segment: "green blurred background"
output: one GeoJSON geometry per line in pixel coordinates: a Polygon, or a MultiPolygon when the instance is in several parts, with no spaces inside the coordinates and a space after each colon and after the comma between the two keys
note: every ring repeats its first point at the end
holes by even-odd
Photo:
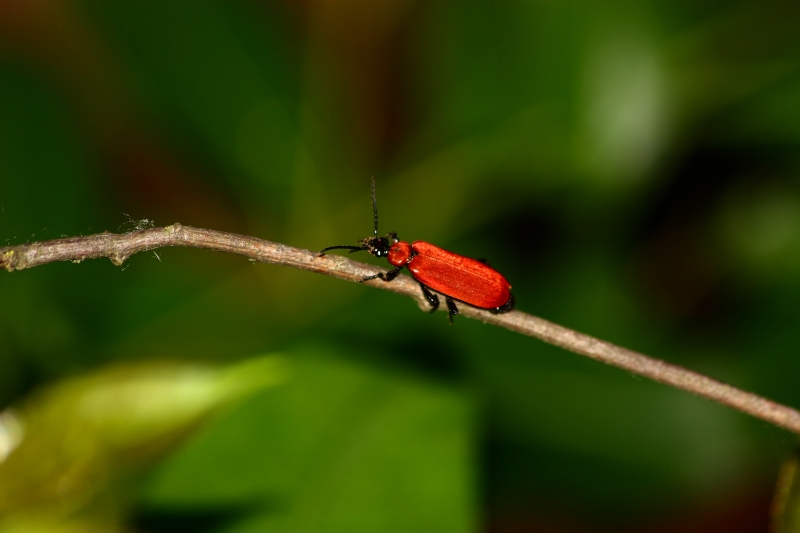
{"type": "MultiPolygon", "coordinates": [[[[489,261],[513,283],[518,309],[713,376],[789,405],[800,406],[800,328],[800,6],[794,1],[662,0],[623,2],[356,0],[116,1],[0,0],[0,242],[10,244],[107,231],[131,231],[144,219],[243,233],[308,249],[353,242],[370,234],[369,177],[376,176],[382,229],[489,261]]],[[[558,532],[765,532],[778,465],[794,441],[790,435],[721,407],[480,322],[421,313],[407,298],[330,278],[200,250],[164,249],[134,256],[121,269],[104,260],[49,265],[0,277],[0,407],[14,404],[41,385],[117,363],[159,360],[228,364],[280,352],[289,370],[283,385],[262,391],[204,425],[123,490],[133,503],[124,526],[137,531],[558,532]]]]}

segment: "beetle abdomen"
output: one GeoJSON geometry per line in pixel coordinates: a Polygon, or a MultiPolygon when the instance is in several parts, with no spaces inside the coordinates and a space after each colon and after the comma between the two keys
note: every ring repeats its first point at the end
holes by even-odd
{"type": "Polygon", "coordinates": [[[407,265],[415,279],[436,291],[479,308],[492,309],[501,307],[509,302],[511,285],[500,273],[480,261],[456,254],[422,241],[416,241],[410,246],[415,254],[407,265]]]}

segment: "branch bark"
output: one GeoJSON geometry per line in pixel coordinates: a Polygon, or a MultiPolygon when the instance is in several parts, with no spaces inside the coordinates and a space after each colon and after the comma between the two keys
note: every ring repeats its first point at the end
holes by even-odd
{"type": "MultiPolygon", "coordinates": [[[[186,226],[177,223],[170,226],[146,229],[120,234],[104,233],[86,236],[60,239],[0,248],[0,268],[11,272],[58,261],[80,262],[86,259],[107,257],[119,267],[132,255],[138,252],[173,246],[202,248],[241,255],[254,261],[284,265],[356,282],[382,269],[335,255],[319,256],[314,252],[252,237],[186,226]]],[[[627,371],[726,405],[759,419],[800,434],[800,412],[794,409],[678,366],[623,348],[519,311],[498,315],[463,305],[460,309],[462,315],[524,334],[627,371]]],[[[375,279],[365,284],[414,298],[421,308],[427,310],[428,305],[415,281],[407,276],[400,276],[390,283],[375,279]]]]}

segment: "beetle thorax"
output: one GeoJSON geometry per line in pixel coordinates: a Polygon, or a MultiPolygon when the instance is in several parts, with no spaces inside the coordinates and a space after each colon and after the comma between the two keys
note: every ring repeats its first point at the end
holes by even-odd
{"type": "Polygon", "coordinates": [[[402,241],[398,241],[393,244],[389,250],[388,255],[388,262],[394,266],[399,267],[405,266],[410,260],[412,251],[411,246],[408,242],[402,241]]]}

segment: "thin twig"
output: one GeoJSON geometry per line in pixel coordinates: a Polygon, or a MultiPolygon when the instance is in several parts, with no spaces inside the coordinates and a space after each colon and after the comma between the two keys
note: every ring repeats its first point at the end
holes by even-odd
{"type": "MultiPolygon", "coordinates": [[[[118,267],[134,253],[170,246],[196,247],[242,255],[254,261],[278,264],[324,274],[351,281],[358,281],[381,270],[376,267],[334,255],[319,256],[314,252],[267,241],[258,238],[186,226],[177,223],[170,226],[145,229],[122,234],[103,233],[0,248],[0,268],[11,272],[58,261],[79,262],[86,259],[108,257],[118,267]]],[[[731,407],[765,421],[800,434],[800,413],[796,410],[664,361],[631,351],[519,311],[498,315],[467,306],[461,306],[461,315],[473,318],[536,338],[568,350],[731,407]]],[[[428,306],[417,283],[407,276],[400,276],[390,283],[374,280],[365,284],[414,298],[424,310],[428,306]]]]}

